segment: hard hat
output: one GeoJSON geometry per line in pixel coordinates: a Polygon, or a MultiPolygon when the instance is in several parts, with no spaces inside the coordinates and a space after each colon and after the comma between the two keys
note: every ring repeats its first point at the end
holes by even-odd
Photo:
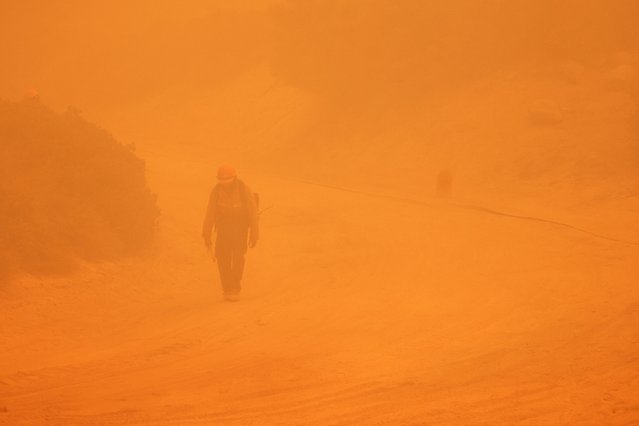
{"type": "Polygon", "coordinates": [[[32,88],[31,88],[25,92],[24,97],[25,99],[32,100],[39,100],[40,96],[39,92],[36,90],[32,88]]]}
{"type": "Polygon", "coordinates": [[[236,177],[237,173],[234,167],[230,165],[226,164],[219,167],[217,174],[218,181],[221,183],[229,183],[233,181],[236,177]]]}

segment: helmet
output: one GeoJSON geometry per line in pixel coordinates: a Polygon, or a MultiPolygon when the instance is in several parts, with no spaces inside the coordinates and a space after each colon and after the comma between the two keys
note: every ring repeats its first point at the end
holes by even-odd
{"type": "Polygon", "coordinates": [[[30,88],[30,89],[26,91],[24,95],[24,99],[31,100],[39,100],[40,96],[38,91],[32,88],[30,88]]]}
{"type": "Polygon", "coordinates": [[[230,165],[226,164],[218,168],[217,176],[219,183],[229,183],[233,181],[237,177],[237,173],[234,167],[230,165]]]}

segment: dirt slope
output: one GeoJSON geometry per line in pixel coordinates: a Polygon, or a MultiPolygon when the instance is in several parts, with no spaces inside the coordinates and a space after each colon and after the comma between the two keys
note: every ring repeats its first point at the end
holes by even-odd
{"type": "Polygon", "coordinates": [[[90,265],[68,278],[48,279],[23,278],[2,289],[0,335],[0,425],[205,424],[629,424],[639,421],[639,337],[635,328],[639,320],[639,247],[602,240],[557,226],[460,209],[433,201],[426,205],[369,196],[244,171],[244,178],[262,194],[264,206],[274,205],[262,218],[263,240],[250,255],[241,303],[222,303],[216,275],[199,238],[200,223],[212,174],[207,162],[193,159],[148,158],[151,185],[158,190],[162,216],[162,251],[153,259],[90,265]]]}

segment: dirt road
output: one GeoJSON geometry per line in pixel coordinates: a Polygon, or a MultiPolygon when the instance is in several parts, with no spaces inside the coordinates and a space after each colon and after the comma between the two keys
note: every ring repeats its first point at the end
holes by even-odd
{"type": "Polygon", "coordinates": [[[223,303],[216,273],[198,235],[213,172],[198,161],[187,167],[178,160],[149,159],[149,175],[163,213],[161,241],[154,256],[117,263],[89,264],[70,277],[20,279],[2,287],[0,334],[0,424],[17,425],[370,424],[639,424],[639,285],[639,248],[596,238],[550,224],[507,218],[438,204],[422,205],[321,187],[259,174],[243,174],[247,182],[262,194],[263,207],[274,206],[262,216],[262,241],[249,254],[242,301],[235,304],[223,303]]]}

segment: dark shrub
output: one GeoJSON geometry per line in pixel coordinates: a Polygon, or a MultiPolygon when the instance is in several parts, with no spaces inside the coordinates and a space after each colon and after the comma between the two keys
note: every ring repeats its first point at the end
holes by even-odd
{"type": "Polygon", "coordinates": [[[73,112],[58,115],[35,100],[17,103],[0,102],[0,224],[2,231],[0,238],[0,277],[12,271],[40,273],[67,271],[75,259],[95,260],[110,259],[142,252],[153,240],[159,214],[154,195],[148,189],[145,178],[145,163],[128,148],[119,143],[108,133],[83,119],[73,112]]]}

